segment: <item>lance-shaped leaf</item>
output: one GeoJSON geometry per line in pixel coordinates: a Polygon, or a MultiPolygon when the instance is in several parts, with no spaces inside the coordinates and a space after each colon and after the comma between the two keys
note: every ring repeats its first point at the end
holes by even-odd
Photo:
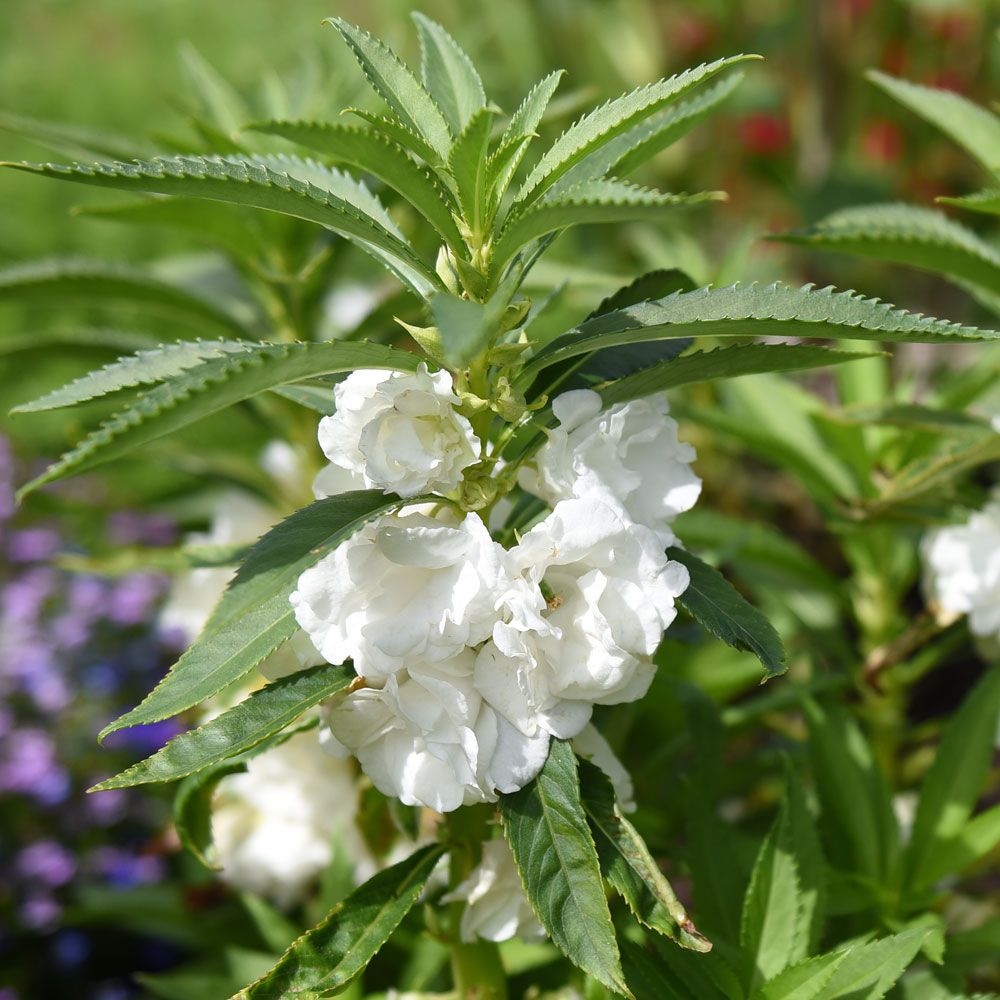
{"type": "Polygon", "coordinates": [[[623,181],[609,180],[592,180],[580,184],[512,213],[508,218],[494,246],[491,259],[491,273],[496,277],[519,250],[540,237],[574,225],[651,220],[670,214],[677,208],[725,198],[723,194],[716,192],[705,192],[693,194],[667,194],[639,187],[623,181]]]}
{"type": "Polygon", "coordinates": [[[259,345],[246,341],[219,341],[176,342],[148,350],[142,350],[89,373],[32,401],[13,407],[12,413],[36,412],[71,406],[141,386],[156,384],[197,366],[206,360],[228,353],[239,353],[254,349],[259,345]]]}
{"type": "Polygon", "coordinates": [[[612,382],[598,389],[606,405],[624,402],[686,384],[771,372],[791,372],[829,366],[872,357],[877,355],[855,352],[845,352],[809,345],[779,345],[751,344],[705,352],[696,352],[659,363],[612,382]]]}
{"type": "Polygon", "coordinates": [[[368,963],[386,942],[418,899],[428,879],[444,852],[442,845],[432,844],[420,849],[408,858],[378,873],[335,907],[322,922],[293,943],[274,967],[259,980],[238,993],[232,1000],[307,1000],[333,995],[365,968],[368,963]]]}
{"type": "Polygon", "coordinates": [[[61,122],[53,122],[0,111],[0,130],[21,136],[41,146],[65,156],[112,160],[147,157],[156,153],[150,145],[132,138],[61,122]]]}
{"type": "Polygon", "coordinates": [[[992,762],[1000,712],[1000,669],[992,668],[968,696],[947,727],[922,786],[911,836],[905,851],[906,884],[928,885],[927,874],[935,868],[935,855],[967,827],[975,805],[984,788],[992,762]]]}
{"type": "Polygon", "coordinates": [[[984,214],[993,215],[1000,215],[1000,190],[982,190],[971,195],[950,197],[945,195],[936,200],[941,203],[984,214]]]}
{"type": "Polygon", "coordinates": [[[487,104],[483,83],[470,58],[454,39],[441,25],[418,12],[410,14],[417,25],[421,48],[423,81],[426,89],[444,114],[454,135],[461,134],[475,114],[487,104]]]}
{"type": "Polygon", "coordinates": [[[1000,339],[1000,333],[906,312],[875,299],[867,299],[853,292],[838,292],[831,288],[794,287],[776,283],[766,286],[737,284],[723,288],[705,288],[635,305],[590,320],[546,345],[523,369],[518,380],[526,383],[544,368],[574,356],[617,345],[696,336],[789,336],[920,343],[956,343],[1000,339]]]}
{"type": "Polygon", "coordinates": [[[594,838],[603,875],[621,895],[637,919],[646,926],[695,951],[705,952],[711,949],[711,943],[699,933],[650,853],[639,833],[622,813],[616,801],[614,790],[608,778],[599,768],[585,760],[579,762],[581,798],[594,838]]]}
{"type": "Polygon", "coordinates": [[[391,108],[395,116],[409,129],[423,138],[434,151],[441,162],[445,162],[451,147],[451,133],[446,120],[435,102],[397,55],[379,40],[356,26],[337,16],[324,21],[336,28],[351,49],[373,88],[391,108]]]}
{"type": "Polygon", "coordinates": [[[310,708],[346,689],[357,677],[352,667],[324,664],[277,680],[252,693],[240,703],[198,728],[176,736],[155,754],[93,787],[92,792],[151,783],[174,781],[251,749],[291,724],[310,708]]]}
{"type": "Polygon", "coordinates": [[[939,274],[965,287],[969,285],[981,288],[991,295],[1000,295],[1000,253],[970,230],[939,212],[930,209],[902,204],[881,204],[843,209],[804,229],[783,234],[775,238],[782,241],[810,247],[847,253],[916,267],[939,274]]]}
{"type": "Polygon", "coordinates": [[[141,704],[112,723],[101,733],[101,740],[114,731],[171,717],[194,706],[240,678],[293,635],[297,626],[289,598],[302,572],[313,565],[375,517],[401,507],[408,502],[373,490],[352,492],[314,502],[277,525],[253,546],[210,618],[201,635],[141,704]]]}
{"type": "Polygon", "coordinates": [[[753,995],[754,1000],[815,1000],[820,995],[840,964],[850,955],[850,949],[818,955],[789,967],[762,987],[759,992],[753,995]]]}
{"type": "Polygon", "coordinates": [[[637,89],[605,104],[584,116],[562,134],[536,165],[518,192],[517,203],[535,201],[558,180],[585,157],[641,121],[649,117],[721,71],[742,61],[760,57],[742,55],[719,60],[685,71],[670,78],[637,89]]]}
{"type": "Polygon", "coordinates": [[[39,302],[46,305],[59,305],[65,302],[104,303],[146,307],[158,313],[194,324],[203,330],[206,326],[218,332],[221,328],[231,335],[246,336],[248,331],[239,318],[206,298],[140,270],[122,265],[79,259],[60,260],[56,259],[17,265],[0,270],[0,300],[39,302]]]}
{"type": "Polygon", "coordinates": [[[553,739],[546,764],[531,783],[517,792],[500,796],[500,806],[505,834],[513,852],[529,901],[552,940],[573,963],[611,990],[630,995],[623,979],[618,951],[603,884],[598,857],[582,804],[576,759],[569,742],[553,739]]]}
{"type": "Polygon", "coordinates": [[[877,70],[871,70],[866,75],[869,80],[902,104],[938,128],[982,163],[990,171],[1000,170],[1000,117],[951,90],[929,87],[893,77],[877,70]]]}
{"type": "Polygon", "coordinates": [[[486,214],[489,206],[488,173],[488,148],[495,112],[491,109],[483,108],[476,112],[456,140],[449,157],[448,168],[453,177],[464,216],[473,233],[483,236],[486,214]]]}
{"type": "Polygon", "coordinates": [[[6,166],[51,177],[94,186],[207,199],[255,208],[304,219],[324,226],[373,252],[422,296],[440,285],[440,281],[409,245],[379,219],[332,191],[283,171],[274,170],[263,160],[235,157],[170,157],[132,163],[73,165],[10,163],[6,166]]]}
{"type": "Polygon", "coordinates": [[[416,163],[399,144],[375,129],[344,124],[303,121],[268,121],[247,126],[248,130],[278,136],[325,155],[335,161],[356,167],[377,178],[396,191],[426,217],[445,240],[455,247],[462,247],[461,236],[454,221],[448,197],[428,169],[416,163]]]}
{"type": "Polygon", "coordinates": [[[933,929],[928,926],[918,926],[886,938],[852,946],[819,993],[815,994],[814,1000],[848,1000],[855,997],[867,1000],[881,1000],[907,969],[918,953],[924,941],[933,929]]]}
{"type": "Polygon", "coordinates": [[[742,597],[718,571],[683,549],[672,547],[667,550],[669,558],[682,563],[691,575],[689,585],[677,602],[711,634],[734,648],[751,652],[760,660],[769,678],[785,672],[785,651],[779,636],[765,616],[742,597]]]}
{"type": "Polygon", "coordinates": [[[320,375],[366,368],[413,371],[419,363],[417,356],[370,343],[298,343],[253,345],[209,359],[139,394],[127,407],[107,420],[73,449],[19,491],[20,498],[43,485],[103,464],[176,430],[276,386],[320,375]]]}

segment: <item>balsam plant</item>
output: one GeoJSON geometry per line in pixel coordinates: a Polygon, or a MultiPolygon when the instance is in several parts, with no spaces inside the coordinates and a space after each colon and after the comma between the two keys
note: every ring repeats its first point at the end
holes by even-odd
{"type": "MultiPolygon", "coordinates": [[[[420,79],[383,43],[339,18],[330,19],[385,106],[354,112],[361,122],[249,121],[239,135],[200,129],[219,154],[117,157],[106,148],[92,164],[7,164],[38,175],[145,196],[107,212],[200,233],[224,248],[256,296],[248,313],[147,276],[87,263],[13,271],[0,276],[0,293],[25,299],[67,290],[168,309],[190,329],[224,336],[149,345],[17,409],[34,413],[106,399],[118,409],[20,494],[138,453],[197,422],[240,405],[299,438],[316,434],[341,484],[286,519],[245,552],[213,554],[239,567],[200,636],[144,701],[101,734],[173,717],[245,683],[273,652],[304,630],[320,654],[311,666],[268,683],[97,789],[180,781],[177,830],[199,858],[212,858],[207,810],[216,781],[293,734],[322,724],[386,795],[444,814],[432,840],[350,893],[238,997],[329,996],[348,988],[424,897],[428,925],[449,947],[457,996],[505,997],[508,979],[494,943],[462,934],[473,885],[491,863],[514,864],[533,916],[569,963],[562,978],[598,995],[793,998],[880,997],[897,980],[934,928],[909,926],[916,904],[909,895],[860,939],[836,938],[820,949],[822,860],[802,793],[792,778],[776,828],[761,847],[736,936],[712,916],[708,937],[680,902],[604,776],[580,741],[594,705],[636,701],[653,680],[653,656],[678,607],[711,636],[759,658],[765,678],[784,671],[783,643],[765,617],[673,534],[674,517],[694,503],[698,483],[662,396],[669,389],[741,376],[813,369],[874,357],[805,343],[757,343],[756,337],[957,344],[996,339],[997,333],[910,314],[851,292],[779,285],[695,288],[679,271],[640,276],[567,330],[541,337],[535,322],[546,301],[526,296],[530,271],[562,231],[590,223],[655,222],[720,194],[671,194],[634,186],[627,175],[696,125],[732,90],[743,56],[715,61],[625,94],[585,114],[540,154],[536,136],[560,74],[546,76],[509,116],[490,102],[471,60],[439,25],[417,15],[423,59],[420,79]],[[403,287],[391,307],[338,341],[317,337],[318,302],[337,244],[328,233],[361,248],[403,287]],[[251,136],[286,139],[306,155],[251,150],[251,136]],[[445,900],[432,875],[447,855],[450,885],[445,900]]],[[[705,866],[692,861],[697,901],[705,866]]]]}

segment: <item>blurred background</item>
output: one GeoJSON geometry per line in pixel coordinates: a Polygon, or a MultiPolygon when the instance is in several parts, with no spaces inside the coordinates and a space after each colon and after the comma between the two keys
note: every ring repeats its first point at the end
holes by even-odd
{"type": "MultiPolygon", "coordinates": [[[[646,169],[646,179],[668,190],[720,188],[731,196],[676,231],[642,228],[588,235],[587,270],[575,267],[569,246],[554,280],[569,279],[574,292],[594,301],[639,270],[680,265],[699,282],[779,278],[855,287],[912,309],[967,322],[985,319],[975,301],[939,280],[910,270],[819,255],[768,242],[761,236],[811,222],[842,206],[892,199],[930,205],[938,195],[967,193],[981,183],[977,167],[958,148],[865,80],[869,68],[958,92],[990,106],[998,95],[998,4],[953,0],[482,0],[242,1],[166,0],[0,0],[0,159],[59,158],[23,135],[26,117],[39,135],[50,120],[183,148],[195,139],[206,110],[237,129],[249,119],[277,113],[334,118],[338,109],[367,99],[356,66],[321,19],[336,12],[376,32],[416,65],[419,57],[408,11],[418,8],[445,25],[471,53],[495,101],[509,112],[535,80],[556,66],[569,70],[558,97],[562,119],[547,126],[553,135],[580,110],[637,85],[720,56],[749,51],[765,56],[719,113],[646,169]]],[[[168,586],[166,576],[145,569],[106,576],[70,572],[74,558],[136,547],[170,547],[184,532],[205,527],[205,509],[185,498],[200,474],[191,464],[154,462],[116,470],[113,486],[100,476],[72,482],[15,511],[11,491],[80,432],[60,413],[20,422],[0,416],[0,587],[0,999],[67,997],[110,1000],[144,994],[134,974],[164,972],[207,942],[254,949],[239,913],[216,905],[227,891],[178,851],[168,831],[169,803],[154,793],[85,797],[83,788],[164,742],[170,725],[141,729],[103,751],[94,742],[95,731],[152,686],[184,642],[157,620],[168,586]]],[[[109,202],[108,196],[4,171],[0,175],[0,266],[79,254],[186,276],[199,252],[183,234],[114,224],[72,209],[109,202]]],[[[32,334],[61,320],[98,327],[106,320],[99,307],[5,300],[0,287],[0,392],[3,410],[109,358],[109,343],[63,356],[57,343],[31,345],[32,334]]],[[[268,440],[238,411],[211,430],[220,451],[228,441],[268,440]]],[[[349,281],[363,288],[371,273],[362,260],[348,266],[349,281]]],[[[163,337],[179,335],[168,320],[142,324],[163,337]]]]}

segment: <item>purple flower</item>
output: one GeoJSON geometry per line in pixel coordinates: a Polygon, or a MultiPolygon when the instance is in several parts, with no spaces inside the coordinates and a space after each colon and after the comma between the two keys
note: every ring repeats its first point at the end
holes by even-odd
{"type": "Polygon", "coordinates": [[[184,731],[185,727],[175,718],[136,726],[110,734],[105,741],[105,746],[112,748],[129,748],[145,755],[159,749],[175,736],[184,731]]]}
{"type": "Polygon", "coordinates": [[[53,805],[65,800],[71,788],[69,776],[57,761],[54,743],[49,735],[42,730],[26,728],[11,732],[5,742],[4,753],[0,760],[0,790],[26,794],[45,804],[53,805]]]}
{"type": "Polygon", "coordinates": [[[55,592],[58,582],[58,573],[49,567],[33,567],[5,586],[2,599],[4,622],[36,622],[45,603],[55,592]]]}
{"type": "Polygon", "coordinates": [[[49,896],[35,896],[29,898],[22,903],[20,909],[21,920],[29,929],[40,930],[49,929],[56,925],[61,912],[61,907],[55,899],[49,896]]]}
{"type": "Polygon", "coordinates": [[[42,840],[29,845],[19,852],[15,861],[15,869],[22,878],[35,882],[40,882],[51,887],[63,886],[72,879],[76,871],[76,864],[71,853],[60,844],[52,840],[42,840]]]}
{"type": "Polygon", "coordinates": [[[127,800],[127,793],[122,789],[110,789],[105,791],[97,792],[85,796],[84,807],[89,817],[96,823],[103,826],[109,826],[121,819],[126,810],[127,800]]]}
{"type": "Polygon", "coordinates": [[[164,588],[164,581],[161,576],[153,574],[134,574],[123,579],[115,587],[110,599],[109,618],[119,624],[129,626],[136,625],[148,620],[152,614],[154,604],[162,595],[164,588]]]}
{"type": "Polygon", "coordinates": [[[31,528],[12,533],[9,538],[7,548],[8,557],[12,563],[21,563],[42,562],[50,559],[59,549],[61,542],[59,534],[51,528],[31,528]]]}
{"type": "Polygon", "coordinates": [[[66,968],[74,968],[83,964],[89,956],[92,950],[92,945],[86,934],[76,930],[62,930],[53,939],[51,948],[54,961],[60,966],[66,968]]]}
{"type": "Polygon", "coordinates": [[[126,510],[112,513],[108,520],[108,533],[111,541],[118,545],[137,545],[160,546],[172,544],[177,538],[176,526],[170,519],[158,514],[144,515],[139,512],[126,510]]]}
{"type": "Polygon", "coordinates": [[[97,871],[111,884],[120,888],[129,888],[142,884],[148,884],[162,880],[165,875],[165,865],[161,856],[136,854],[117,847],[105,846],[95,850],[92,855],[92,860],[97,871]]]}

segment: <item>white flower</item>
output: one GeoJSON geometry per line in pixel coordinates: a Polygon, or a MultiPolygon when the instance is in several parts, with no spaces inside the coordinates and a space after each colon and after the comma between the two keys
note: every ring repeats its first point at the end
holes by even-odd
{"type": "Polygon", "coordinates": [[[351,658],[358,673],[370,679],[381,679],[413,662],[439,662],[453,657],[465,647],[478,644],[489,636],[497,617],[494,607],[505,580],[505,554],[475,512],[457,524],[416,513],[386,515],[371,523],[300,576],[297,588],[290,598],[298,621],[325,659],[336,664],[351,658]]]}
{"type": "Polygon", "coordinates": [[[603,496],[620,505],[632,520],[656,530],[667,545],[675,539],[669,527],[674,518],[694,505],[701,491],[701,480],[689,467],[696,457],[694,447],[678,440],[678,425],[669,415],[668,399],[661,394],[611,406],[602,412],[599,394],[589,389],[568,391],[553,400],[553,411],[560,423],[536,455],[535,468],[522,470],[521,486],[552,504],[575,497],[603,496]]]}
{"type": "Polygon", "coordinates": [[[375,786],[386,795],[399,798],[404,804],[425,806],[440,812],[449,812],[464,804],[496,800],[498,792],[512,792],[526,785],[542,767],[548,752],[548,734],[526,737],[487,705],[473,686],[474,651],[467,649],[449,661],[415,666],[390,676],[381,689],[365,688],[330,703],[324,714],[332,736],[345,750],[354,754],[375,786]]]}
{"type": "Polygon", "coordinates": [[[577,735],[589,719],[594,704],[614,704],[636,700],[646,692],[655,670],[649,659],[676,614],[674,603],[690,582],[686,568],[667,559],[655,531],[632,523],[622,513],[600,499],[561,501],[549,516],[529,531],[509,556],[521,570],[523,586],[509,590],[504,599],[504,619],[495,626],[492,640],[481,649],[476,667],[476,685],[491,704],[528,736],[540,728],[565,739],[577,735]]]}
{"type": "Polygon", "coordinates": [[[445,493],[458,487],[464,469],[478,460],[480,444],[468,420],[454,409],[460,401],[453,391],[451,375],[445,371],[430,373],[423,363],[414,374],[363,369],[354,372],[334,388],[336,412],[320,421],[318,435],[322,451],[334,465],[363,476],[367,485],[408,498],[427,491],[445,493]]]}
{"type": "Polygon", "coordinates": [[[248,760],[246,772],[227,776],[221,782],[213,804],[212,823],[214,844],[222,867],[222,877],[233,886],[269,897],[280,907],[289,907],[301,899],[310,885],[330,863],[336,839],[354,862],[370,868],[371,862],[353,822],[359,802],[352,768],[322,751],[315,732],[304,732],[248,760]]]}
{"type": "Polygon", "coordinates": [[[505,840],[501,837],[483,843],[481,862],[461,884],[443,898],[443,902],[465,901],[466,905],[461,916],[460,933],[463,942],[473,942],[477,937],[495,942],[505,941],[515,936],[530,940],[544,938],[545,934],[526,897],[513,855],[505,840]]]}
{"type": "Polygon", "coordinates": [[[936,529],[926,536],[921,547],[925,568],[925,586],[930,598],[940,610],[953,616],[967,613],[971,631],[979,637],[1000,636],[1000,499],[994,499],[981,511],[972,514],[965,523],[936,529]]]}

